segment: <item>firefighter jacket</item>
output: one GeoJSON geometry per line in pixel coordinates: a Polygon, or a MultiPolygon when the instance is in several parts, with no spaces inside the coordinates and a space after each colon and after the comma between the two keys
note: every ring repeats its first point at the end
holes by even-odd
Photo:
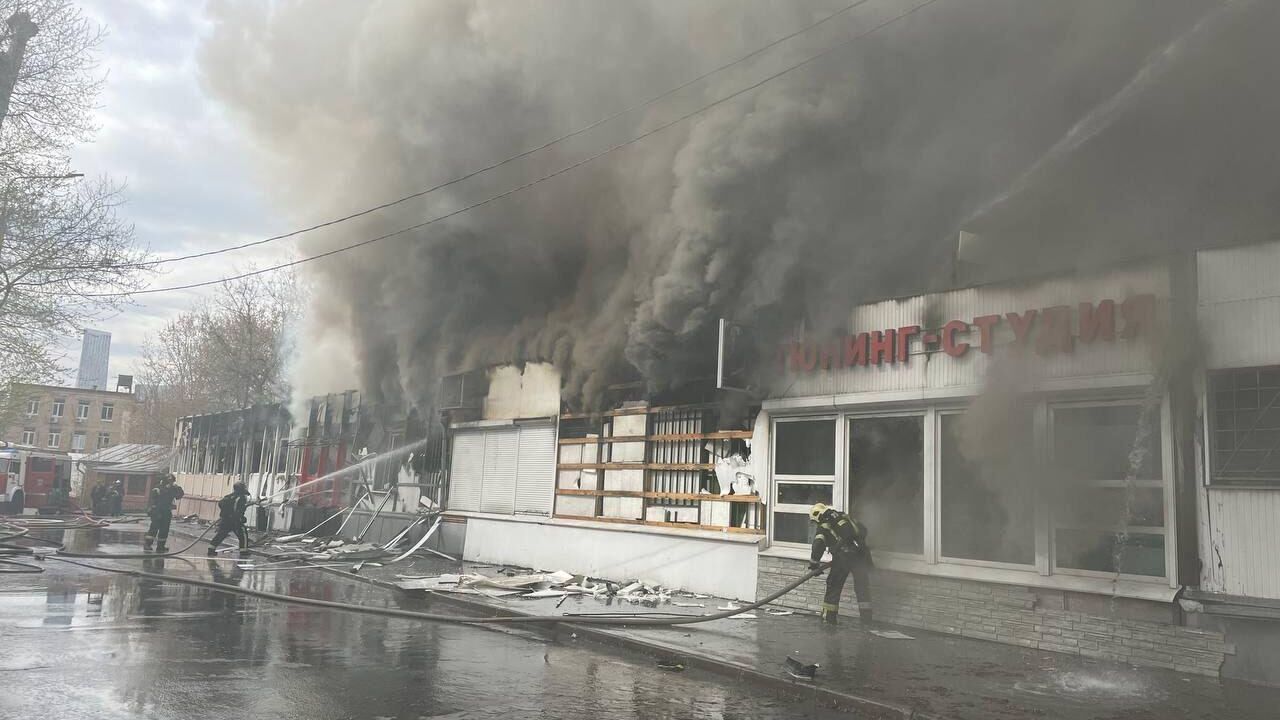
{"type": "Polygon", "coordinates": [[[220,516],[220,522],[225,525],[232,526],[245,524],[246,521],[244,517],[248,504],[248,496],[233,492],[223,497],[218,504],[220,516]]]}
{"type": "Polygon", "coordinates": [[[185,495],[184,491],[180,486],[172,485],[154,487],[151,491],[149,499],[148,512],[152,515],[167,515],[172,513],[174,509],[174,503],[185,495]]]}
{"type": "Polygon", "coordinates": [[[866,543],[867,533],[865,527],[858,523],[845,513],[835,510],[829,510],[820,517],[811,552],[811,561],[815,563],[820,561],[825,551],[830,550],[834,557],[845,556],[856,559],[870,559],[870,553],[866,543]]]}

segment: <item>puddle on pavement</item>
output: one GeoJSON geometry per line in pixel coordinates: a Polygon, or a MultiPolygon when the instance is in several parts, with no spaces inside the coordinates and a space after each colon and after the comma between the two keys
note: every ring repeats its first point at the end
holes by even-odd
{"type": "MultiPolygon", "coordinates": [[[[545,637],[268,603],[200,588],[109,574],[51,562],[45,575],[0,580],[0,643],[4,648],[2,713],[6,717],[126,717],[187,718],[196,714],[292,718],[510,718],[516,714],[550,718],[613,717],[649,718],[754,718],[837,717],[791,698],[718,676],[692,671],[669,673],[657,669],[651,660],[558,643],[545,637]]],[[[193,576],[285,593],[370,604],[387,603],[389,596],[375,588],[312,571],[246,574],[228,563],[167,560],[145,560],[147,570],[193,576]]],[[[101,544],[83,541],[79,550],[136,551],[131,533],[104,532],[101,544]]],[[[144,567],[138,561],[105,561],[144,567]]]]}

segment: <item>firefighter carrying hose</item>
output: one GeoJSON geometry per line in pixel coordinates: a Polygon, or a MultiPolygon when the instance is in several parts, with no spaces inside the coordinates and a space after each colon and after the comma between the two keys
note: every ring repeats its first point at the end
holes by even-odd
{"type": "Polygon", "coordinates": [[[232,492],[222,498],[218,503],[219,511],[218,527],[207,553],[210,557],[216,555],[216,548],[227,536],[234,533],[237,537],[240,550],[247,549],[249,544],[245,516],[247,510],[249,493],[247,486],[244,482],[236,482],[233,486],[232,492]]]}
{"type": "Polygon", "coordinates": [[[144,549],[150,551],[154,540],[156,551],[162,553],[167,552],[166,545],[174,509],[174,503],[185,495],[184,489],[176,485],[176,477],[171,473],[167,473],[161,479],[159,485],[152,489],[149,497],[148,514],[151,520],[149,528],[144,536],[144,549]]]}
{"type": "Polygon", "coordinates": [[[822,568],[821,559],[826,551],[830,551],[833,559],[830,566],[821,614],[822,620],[829,624],[836,624],[841,593],[848,576],[852,573],[855,593],[858,601],[859,618],[862,625],[869,625],[873,620],[869,571],[873,566],[865,528],[847,514],[819,502],[813,506],[810,512],[810,518],[817,526],[815,538],[812,545],[810,570],[822,568]]]}

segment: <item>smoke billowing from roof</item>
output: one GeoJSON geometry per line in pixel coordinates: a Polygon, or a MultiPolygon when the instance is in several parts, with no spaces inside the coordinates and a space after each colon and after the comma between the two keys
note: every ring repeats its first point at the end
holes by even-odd
{"type": "MultiPolygon", "coordinates": [[[[1021,0],[943,0],[794,72],[693,119],[523,192],[427,228],[305,267],[314,290],[303,342],[348,343],[366,393],[374,399],[427,403],[440,374],[494,362],[549,359],[563,368],[568,397],[591,407],[610,383],[638,378],[661,390],[702,372],[712,359],[711,330],[720,315],[754,323],[763,337],[780,338],[800,321],[817,330],[836,328],[859,300],[931,289],[948,281],[953,240],[959,225],[1008,189],[1087,114],[1119,91],[1161,50],[1194,27],[1216,3],[1188,0],[1028,3],[1021,0]]],[[[700,0],[696,2],[437,0],[429,2],[230,4],[213,7],[217,25],[201,59],[206,82],[251,130],[270,159],[264,169],[286,225],[334,216],[421,189],[536,145],[661,92],[844,6],[846,1],[700,0]]],[[[914,2],[876,0],[777,49],[640,112],[437,194],[302,239],[301,252],[313,254],[420,222],[549,173],[747,85],[902,12],[914,2]]],[[[303,394],[349,386],[328,376],[347,349],[305,356],[295,381],[303,394]]]]}

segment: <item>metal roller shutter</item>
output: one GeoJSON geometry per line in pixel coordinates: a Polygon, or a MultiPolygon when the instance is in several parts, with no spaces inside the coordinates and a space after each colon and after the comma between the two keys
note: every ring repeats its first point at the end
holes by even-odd
{"type": "Polygon", "coordinates": [[[520,427],[515,502],[515,512],[544,515],[551,515],[556,471],[555,453],[556,449],[555,425],[526,425],[520,427]]]}
{"type": "Polygon", "coordinates": [[[481,503],[485,454],[485,433],[481,431],[460,431],[454,434],[450,467],[450,481],[448,503],[450,509],[477,511],[481,510],[481,503]]]}
{"type": "Polygon", "coordinates": [[[485,430],[483,473],[483,489],[481,499],[481,511],[501,514],[510,514],[514,512],[519,436],[519,429],[514,427],[485,430]]]}

